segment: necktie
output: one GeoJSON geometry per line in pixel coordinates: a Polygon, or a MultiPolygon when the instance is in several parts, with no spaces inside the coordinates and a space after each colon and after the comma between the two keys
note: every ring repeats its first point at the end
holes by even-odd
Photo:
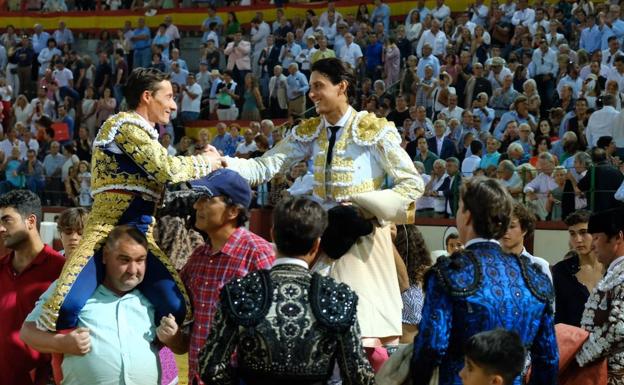
{"type": "Polygon", "coordinates": [[[611,63],[612,55],[609,55],[607,61],[607,65],[611,65],[611,63]]]}
{"type": "Polygon", "coordinates": [[[330,129],[331,133],[329,140],[328,148],[327,153],[326,167],[330,165],[332,160],[333,154],[333,148],[335,144],[336,139],[336,135],[338,131],[341,127],[339,126],[329,126],[328,128],[330,129]]]}

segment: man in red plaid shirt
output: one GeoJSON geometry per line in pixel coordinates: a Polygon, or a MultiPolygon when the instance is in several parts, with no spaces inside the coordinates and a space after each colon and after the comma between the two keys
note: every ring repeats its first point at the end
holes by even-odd
{"type": "Polygon", "coordinates": [[[245,229],[244,225],[247,220],[247,210],[252,198],[250,186],[238,173],[227,169],[221,169],[203,178],[190,183],[194,190],[204,193],[193,206],[196,211],[196,228],[208,235],[209,242],[195,250],[181,272],[181,277],[190,295],[194,310],[194,322],[191,327],[189,344],[175,352],[180,353],[189,348],[189,384],[202,384],[198,372],[198,353],[205,343],[210,329],[221,289],[232,278],[245,276],[248,272],[261,269],[270,269],[275,258],[275,253],[271,243],[245,229]]]}

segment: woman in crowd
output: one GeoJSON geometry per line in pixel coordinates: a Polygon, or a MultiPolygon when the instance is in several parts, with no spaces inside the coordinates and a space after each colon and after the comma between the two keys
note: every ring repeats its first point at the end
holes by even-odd
{"type": "Polygon", "coordinates": [[[244,80],[244,92],[243,96],[244,100],[242,108],[241,119],[246,120],[257,121],[261,120],[261,115],[260,111],[265,109],[259,87],[258,79],[251,73],[246,73],[244,80]]]}

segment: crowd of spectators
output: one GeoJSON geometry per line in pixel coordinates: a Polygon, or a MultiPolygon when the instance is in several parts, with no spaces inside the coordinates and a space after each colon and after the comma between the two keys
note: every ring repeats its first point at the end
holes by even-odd
{"type": "MultiPolygon", "coordinates": [[[[42,195],[46,204],[88,205],[89,163],[91,144],[101,123],[117,111],[125,109],[123,86],[129,71],[140,66],[158,68],[171,74],[178,109],[168,127],[159,127],[164,145],[174,154],[188,154],[210,142],[227,156],[259,156],[273,146],[299,118],[314,115],[314,107],[307,96],[311,63],[324,57],[338,57],[350,65],[358,76],[358,95],[350,104],[394,122],[403,138],[403,145],[423,174],[427,184],[425,197],[418,202],[419,216],[454,217],[461,178],[482,174],[501,179],[517,199],[527,203],[540,219],[560,220],[575,209],[617,206],[624,197],[624,189],[616,194],[623,179],[619,161],[624,154],[624,114],[622,108],[624,85],[624,22],[620,5],[582,1],[533,2],[530,7],[526,1],[484,4],[478,0],[466,10],[453,15],[444,0],[438,0],[430,10],[422,0],[403,19],[391,18],[389,5],[379,0],[360,5],[356,13],[341,14],[333,1],[321,13],[311,9],[288,18],[280,7],[275,20],[268,20],[258,11],[249,25],[242,26],[234,12],[220,13],[211,5],[201,26],[200,60],[192,61],[180,48],[181,35],[170,14],[156,30],[150,30],[142,17],[135,26],[128,20],[121,31],[101,31],[94,52],[83,56],[75,51],[75,36],[62,21],[54,32],[35,25],[32,35],[22,34],[9,25],[0,37],[0,57],[3,139],[0,145],[4,175],[1,191],[25,186],[42,195]],[[219,119],[216,136],[204,131],[196,141],[186,135],[184,125],[199,119],[219,119]],[[238,118],[250,122],[242,132],[238,118]],[[284,125],[273,125],[275,119],[288,119],[284,125]]],[[[284,184],[281,180],[259,188],[257,204],[270,205],[270,196],[281,196],[271,189],[284,184]]],[[[285,175],[291,183],[297,176],[285,175]]]]}

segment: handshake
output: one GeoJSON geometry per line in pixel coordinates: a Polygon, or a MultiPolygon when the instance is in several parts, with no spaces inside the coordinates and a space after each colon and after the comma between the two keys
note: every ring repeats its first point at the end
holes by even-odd
{"type": "Polygon", "coordinates": [[[227,167],[227,163],[225,159],[222,155],[214,146],[208,144],[203,148],[196,148],[196,156],[202,156],[205,162],[211,166],[211,171],[217,170],[221,168],[227,167]]]}

